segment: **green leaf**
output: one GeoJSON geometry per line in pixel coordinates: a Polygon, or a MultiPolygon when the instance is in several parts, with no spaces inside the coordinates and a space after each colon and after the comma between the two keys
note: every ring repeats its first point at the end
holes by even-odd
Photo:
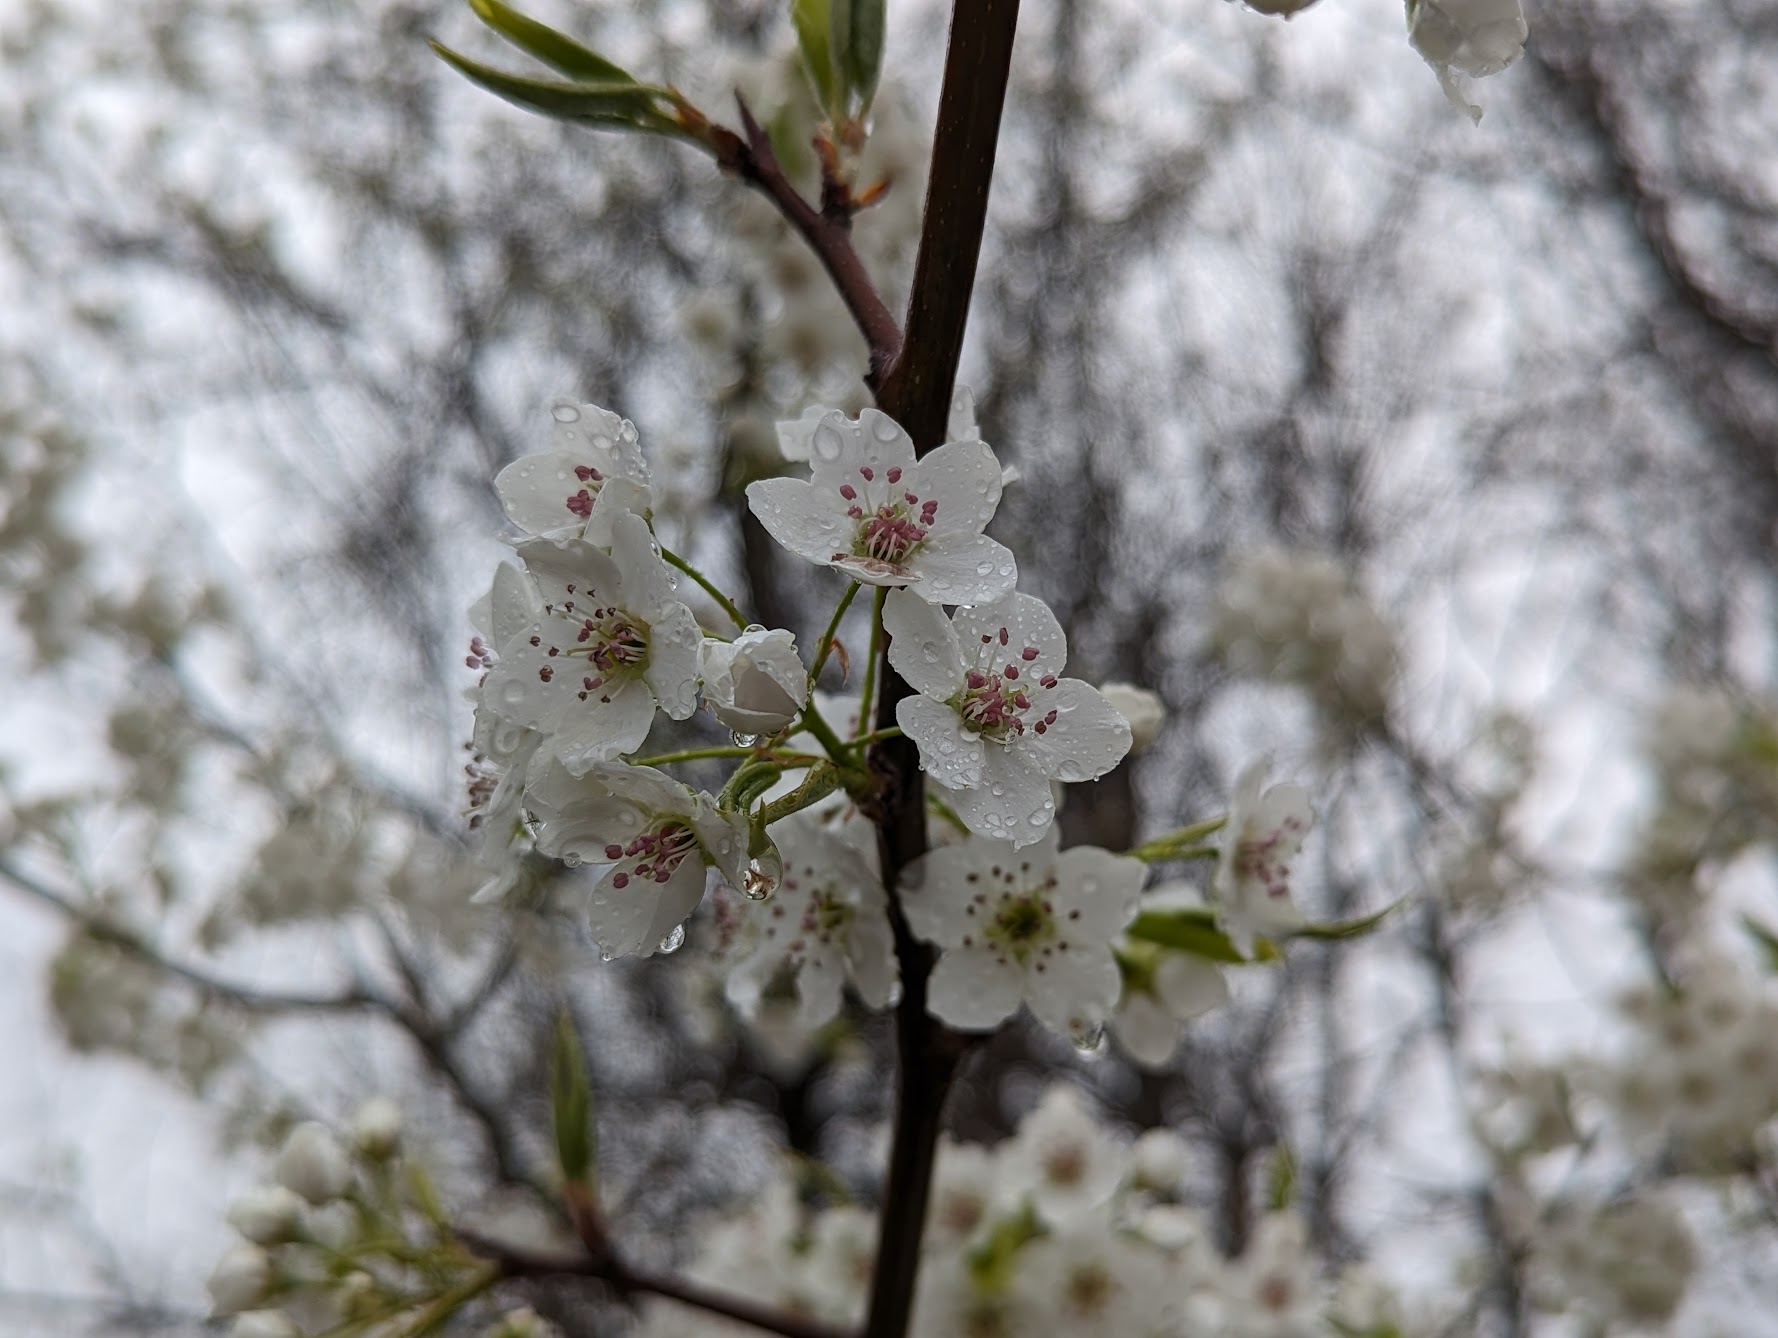
{"type": "Polygon", "coordinates": [[[1407,903],[1405,896],[1374,914],[1346,921],[1304,925],[1290,931],[1289,937],[1322,940],[1342,940],[1365,936],[1373,930],[1386,918],[1407,903]]]}
{"type": "Polygon", "coordinates": [[[559,1166],[567,1182],[588,1184],[593,1168],[596,1143],[590,1088],[582,1049],[571,1017],[565,1009],[556,1024],[552,1060],[552,1114],[559,1166]]]}
{"type": "Polygon", "coordinates": [[[1765,925],[1750,915],[1744,913],[1741,918],[1744,929],[1752,936],[1761,949],[1768,970],[1778,973],[1778,933],[1765,925]]]}
{"type": "Polygon", "coordinates": [[[1267,1202],[1271,1212],[1283,1212],[1290,1208],[1293,1201],[1296,1172],[1294,1157],[1288,1145],[1280,1142],[1276,1148],[1268,1170],[1267,1202]]]}
{"type": "Polygon", "coordinates": [[[885,27],[885,0],[832,0],[832,46],[849,92],[861,109],[868,109],[874,96],[880,75],[885,27]]]}
{"type": "MultiPolygon", "coordinates": [[[[1126,932],[1132,938],[1228,964],[1243,964],[1250,960],[1242,955],[1225,934],[1215,926],[1213,912],[1207,908],[1188,907],[1140,912],[1126,932]]],[[[1269,960],[1278,957],[1277,949],[1265,940],[1256,940],[1254,960],[1269,960]]]]}
{"type": "Polygon", "coordinates": [[[833,120],[841,119],[844,111],[844,94],[834,46],[831,22],[833,4],[845,5],[846,0],[791,0],[791,16],[798,38],[804,65],[821,108],[833,120]]]}
{"type": "Polygon", "coordinates": [[[627,71],[563,34],[518,12],[499,0],[467,0],[471,8],[482,22],[517,47],[552,67],[581,81],[600,84],[637,83],[627,71]]]}
{"type": "Polygon", "coordinates": [[[682,128],[657,108],[656,99],[667,96],[665,90],[630,82],[593,84],[529,78],[515,75],[475,62],[433,41],[432,50],[471,81],[510,102],[543,115],[609,129],[624,129],[671,135],[684,134],[682,128]]]}

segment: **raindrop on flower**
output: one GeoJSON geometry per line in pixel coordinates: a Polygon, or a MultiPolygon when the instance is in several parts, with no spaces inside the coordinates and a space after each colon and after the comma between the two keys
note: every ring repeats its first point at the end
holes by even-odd
{"type": "Polygon", "coordinates": [[[569,850],[562,853],[561,862],[568,868],[578,868],[583,862],[582,856],[576,851],[569,850]]]}
{"type": "Polygon", "coordinates": [[[777,889],[777,880],[758,859],[752,859],[744,875],[742,892],[749,900],[760,902],[769,899],[777,889]]]}
{"type": "Polygon", "coordinates": [[[1078,1027],[1071,1032],[1069,1039],[1074,1048],[1083,1054],[1094,1055],[1104,1053],[1107,1047],[1106,1043],[1105,1028],[1099,1024],[1078,1027]]]}
{"type": "Polygon", "coordinates": [[[579,410],[572,405],[558,404],[552,408],[552,414],[556,421],[563,423],[570,423],[578,421],[581,416],[579,410]]]}
{"type": "Polygon", "coordinates": [[[524,683],[514,680],[505,684],[501,694],[503,703],[508,706],[517,706],[523,703],[527,696],[527,689],[524,683]]]}
{"type": "Polygon", "coordinates": [[[737,731],[731,734],[731,739],[734,746],[751,749],[758,744],[760,735],[748,734],[737,731]]]}
{"type": "Polygon", "coordinates": [[[601,962],[609,962],[615,960],[616,954],[609,949],[601,948],[600,955],[601,962]]]}
{"type": "Polygon", "coordinates": [[[679,949],[684,943],[686,936],[683,924],[674,927],[658,944],[657,951],[663,955],[671,954],[679,949]]]}

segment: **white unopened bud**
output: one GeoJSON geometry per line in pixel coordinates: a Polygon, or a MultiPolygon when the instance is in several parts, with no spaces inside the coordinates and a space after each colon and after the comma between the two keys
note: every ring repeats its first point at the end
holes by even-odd
{"type": "Polygon", "coordinates": [[[324,1204],[340,1197],[351,1182],[351,1171],[344,1154],[330,1131],[318,1123],[306,1122],[293,1129],[278,1156],[276,1167],[277,1181],[313,1204],[324,1204]]]}
{"type": "Polygon", "coordinates": [[[402,1114],[395,1102],[385,1097],[376,1097],[365,1102],[356,1113],[351,1128],[351,1142],[354,1150],[366,1158],[377,1161],[386,1160],[398,1151],[402,1127],[402,1114]]]}
{"type": "Polygon", "coordinates": [[[1184,1140],[1172,1129],[1157,1127],[1145,1131],[1134,1143],[1131,1154],[1131,1178],[1142,1187],[1170,1195],[1177,1191],[1189,1165],[1189,1149],[1184,1140]]]}
{"type": "Polygon", "coordinates": [[[225,1316],[252,1309],[264,1299],[270,1286],[272,1275],[271,1261],[266,1252],[255,1245],[245,1244],[231,1247],[219,1260],[207,1284],[214,1316],[225,1316]]]}
{"type": "Polygon", "coordinates": [[[254,1188],[232,1205],[227,1214],[227,1222],[247,1240],[259,1245],[270,1245],[289,1241],[297,1235],[304,1201],[284,1185],[265,1185],[254,1188]]]}
{"type": "Polygon", "coordinates": [[[1104,684],[1100,691],[1104,697],[1130,725],[1132,737],[1132,751],[1139,751],[1153,741],[1167,717],[1166,708],[1160,697],[1151,691],[1122,682],[1104,684]]]}
{"type": "Polygon", "coordinates": [[[269,1310],[258,1310],[240,1314],[235,1320],[229,1331],[229,1338],[302,1338],[302,1331],[290,1318],[281,1312],[269,1310]]]}
{"type": "Polygon", "coordinates": [[[1479,122],[1481,108],[1469,102],[1455,76],[1484,77],[1504,71],[1522,56],[1528,31],[1519,0],[1408,0],[1409,41],[1437,73],[1448,100],[1479,122]]]}
{"type": "Polygon", "coordinates": [[[731,644],[707,639],[702,646],[702,673],[705,699],[721,722],[739,733],[754,735],[775,734],[795,720],[807,699],[807,671],[798,657],[794,635],[786,630],[772,630],[751,626],[731,644]]]}

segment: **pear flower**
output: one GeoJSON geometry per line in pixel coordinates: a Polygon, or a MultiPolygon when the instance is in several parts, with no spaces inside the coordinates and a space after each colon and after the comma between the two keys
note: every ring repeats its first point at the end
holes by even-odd
{"type": "Polygon", "coordinates": [[[482,684],[481,704],[506,722],[546,733],[550,752],[576,774],[639,747],[652,725],[657,703],[673,719],[686,719],[695,710],[698,651],[703,637],[689,608],[676,597],[673,580],[642,518],[626,512],[614,518],[611,554],[584,542],[532,540],[518,549],[541,593],[543,613],[518,634],[496,645],[497,657],[482,684]]]}
{"type": "Polygon", "coordinates": [[[949,442],[917,460],[911,437],[887,415],[865,408],[855,421],[834,410],[821,419],[810,436],[811,479],[778,478],[754,482],[747,489],[750,508],[776,541],[809,561],[834,568],[850,578],[873,586],[905,586],[931,604],[974,605],[1005,595],[1016,583],[1016,565],[1009,550],[982,533],[1001,496],[1001,470],[989,447],[978,440],[949,442]]]}
{"type": "Polygon", "coordinates": [[[886,898],[880,880],[858,848],[808,814],[799,812],[771,828],[785,865],[780,894],[769,904],[751,910],[741,926],[746,955],[728,977],[726,996],[745,1017],[756,1017],[766,990],[782,972],[790,974],[797,996],[796,1023],[808,1032],[831,1020],[839,1011],[843,986],[849,979],[862,1002],[872,1009],[887,1005],[898,975],[886,898]]]}
{"type": "Polygon", "coordinates": [[[1165,704],[1157,694],[1147,689],[1121,682],[1106,682],[1100,690],[1102,695],[1129,723],[1132,735],[1132,751],[1142,751],[1157,737],[1168,716],[1165,704]]]}
{"type": "Polygon", "coordinates": [[[890,635],[889,662],[920,695],[905,698],[897,706],[897,724],[918,744],[923,770],[951,792],[946,798],[972,832],[1026,846],[1046,834],[1056,811],[1050,781],[1081,782],[1106,774],[1130,751],[1130,724],[1091,685],[1058,676],[1066,661],[1066,639],[1052,612],[1038,598],[1013,591],[983,607],[957,610],[951,619],[906,592],[895,591],[885,601],[884,628],[890,635]]]}
{"type": "Polygon", "coordinates": [[[1212,886],[1217,903],[1217,919],[1230,940],[1244,956],[1251,957],[1256,935],[1300,925],[1304,919],[1291,898],[1289,863],[1298,852],[1315,817],[1306,789],[1297,785],[1278,785],[1262,791],[1269,763],[1260,758],[1244,768],[1237,780],[1212,886]]]}
{"type": "Polygon", "coordinates": [[[929,1011],[947,1023],[963,1029],[993,1028],[1024,1003],[1048,1029],[1080,1041],[1094,1036],[1119,997],[1120,979],[1110,942],[1135,916],[1146,867],[1141,862],[1087,846],[1060,852],[1053,828],[1033,849],[1017,850],[1008,843],[973,837],[961,844],[928,851],[904,871],[901,905],[912,932],[944,949],[929,981],[929,1011]]]}
{"type": "Polygon", "coordinates": [[[706,637],[700,653],[704,697],[719,721],[740,734],[772,736],[796,721],[808,698],[808,674],[798,655],[792,632],[753,625],[748,627],[733,643],[706,637]]]}
{"type": "Polygon", "coordinates": [[[553,761],[527,790],[526,801],[538,820],[537,850],[571,865],[601,863],[610,865],[588,898],[586,914],[589,929],[605,956],[648,955],[677,946],[676,932],[702,901],[710,866],[734,889],[745,890],[748,880],[748,833],[743,816],[719,811],[710,795],[692,790],[654,768],[616,763],[596,763],[578,778],[553,761]]]}
{"type": "Polygon", "coordinates": [[[1467,100],[1459,75],[1480,78],[1504,71],[1522,56],[1529,32],[1519,0],[1407,0],[1409,41],[1435,71],[1448,100],[1479,123],[1483,109],[1467,100]]]}
{"type": "Polygon", "coordinates": [[[552,450],[515,459],[496,475],[495,488],[510,519],[527,535],[561,541],[579,539],[604,548],[612,543],[612,525],[617,515],[627,511],[641,514],[651,505],[650,479],[633,423],[597,406],[558,399],[551,405],[554,424],[552,450]]]}

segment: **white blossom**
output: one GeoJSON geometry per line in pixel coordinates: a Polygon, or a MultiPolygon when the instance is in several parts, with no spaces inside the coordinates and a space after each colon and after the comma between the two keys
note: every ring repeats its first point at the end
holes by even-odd
{"type": "Polygon", "coordinates": [[[572,865],[602,863],[611,865],[589,895],[585,916],[592,935],[607,957],[653,954],[695,910],[705,891],[707,868],[714,866],[731,887],[741,891],[747,878],[747,829],[742,816],[718,811],[710,795],[695,792],[656,769],[619,763],[600,763],[576,778],[559,764],[550,764],[527,792],[527,801],[538,820],[537,849],[572,865]]]}
{"type": "Polygon", "coordinates": [[[1479,123],[1483,109],[1469,102],[1458,76],[1484,77],[1504,71],[1523,55],[1528,29],[1519,0],[1407,0],[1410,43],[1433,68],[1449,101],[1479,123]]]}
{"type": "Polygon", "coordinates": [[[1144,1067],[1159,1068],[1167,1063],[1178,1048],[1184,1033],[1183,1024],[1223,1004],[1230,997],[1228,984],[1217,964],[1189,953],[1161,951],[1134,976],[1130,968],[1125,968],[1123,993],[1110,1020],[1111,1030],[1131,1057],[1144,1067]]]}
{"type": "Polygon", "coordinates": [[[1306,788],[1289,784],[1263,789],[1269,763],[1260,758],[1246,766],[1237,779],[1212,885],[1215,894],[1218,923],[1241,954],[1251,958],[1256,935],[1298,927],[1304,920],[1291,897],[1289,868],[1315,818],[1306,788]]]}
{"type": "Polygon", "coordinates": [[[945,1135],[939,1143],[928,1206],[926,1231],[921,1241],[930,1251],[945,1252],[978,1245],[992,1227],[997,1213],[1007,1204],[999,1176],[999,1159],[993,1152],[976,1144],[955,1142],[945,1135]]]}
{"type": "Polygon", "coordinates": [[[359,1154],[374,1161],[388,1160],[399,1148],[403,1122],[401,1110],[394,1101],[386,1097],[373,1097],[362,1104],[354,1115],[350,1129],[351,1146],[359,1154]]]}
{"type": "Polygon", "coordinates": [[[994,1027],[1024,1003],[1045,1027],[1076,1040],[1092,1037],[1116,1002],[1121,981],[1109,944],[1135,915],[1146,868],[1141,862],[1087,846],[1059,852],[1053,830],[1028,850],[980,837],[924,854],[903,873],[901,906],[914,933],[944,949],[929,981],[929,1008],[940,1019],[967,1030],[994,1027]]]}
{"type": "Polygon", "coordinates": [[[598,406],[559,399],[552,403],[553,439],[551,450],[518,458],[496,475],[495,486],[510,520],[528,535],[557,540],[583,539],[602,548],[611,544],[614,517],[625,512],[645,513],[651,503],[650,481],[634,424],[598,406]]]}
{"type": "Polygon", "coordinates": [[[1041,600],[1015,591],[976,609],[959,609],[948,621],[940,610],[903,592],[891,592],[883,610],[891,663],[919,695],[906,697],[897,706],[897,723],[919,746],[922,768],[949,791],[950,804],[973,832],[1026,845],[1043,837],[1056,813],[1050,781],[1081,782],[1106,774],[1129,752],[1130,725],[1095,689],[1076,679],[1058,677],[1066,662],[1066,639],[1053,614],[1041,600]]]}
{"type": "Polygon", "coordinates": [[[742,735],[773,735],[795,722],[808,698],[808,673],[798,655],[794,634],[785,630],[750,626],[731,643],[706,637],[700,651],[700,672],[705,700],[720,722],[742,735]]]}
{"type": "Polygon", "coordinates": [[[982,533],[1001,496],[1000,468],[990,449],[980,441],[948,442],[917,461],[911,438],[892,419],[873,409],[863,409],[856,421],[832,411],[815,427],[811,439],[811,480],[782,478],[758,481],[748,487],[749,506],[775,540],[813,563],[831,566],[854,580],[876,586],[906,586],[929,603],[974,605],[1009,592],[1017,579],[1011,551],[982,533]]]}
{"type": "Polygon", "coordinates": [[[652,725],[656,703],[673,719],[686,719],[695,709],[698,653],[702,637],[691,611],[675,594],[673,579],[641,518],[625,513],[615,518],[610,556],[587,543],[531,541],[518,549],[542,594],[544,613],[521,633],[495,646],[498,658],[482,684],[482,703],[503,720],[549,734],[549,748],[574,774],[639,747],[652,725]]]}
{"type": "Polygon", "coordinates": [[[273,1245],[293,1239],[301,1227],[304,1199],[283,1184],[256,1186],[235,1202],[228,1211],[226,1221],[246,1240],[258,1245],[273,1245]]]}
{"type": "Polygon", "coordinates": [[[225,1316],[255,1308],[265,1297],[272,1282],[272,1266],[270,1258],[264,1250],[253,1244],[241,1244],[230,1247],[219,1260],[207,1283],[214,1316],[225,1316]]]}
{"type": "Polygon", "coordinates": [[[1058,1226],[1099,1208],[1109,1200],[1124,1177],[1128,1154],[1124,1146],[1110,1138],[1093,1117],[1075,1088],[1058,1083],[1047,1090],[1036,1108],[1020,1122],[1003,1161],[1003,1175],[1010,1193],[1026,1195],[1043,1221],[1058,1226]]]}
{"type": "Polygon", "coordinates": [[[351,1169],[345,1155],[330,1130],[317,1122],[309,1121],[297,1125],[287,1136],[276,1161],[276,1177],[279,1183],[313,1204],[322,1205],[339,1198],[351,1183],[351,1169]]]}
{"type": "Polygon", "coordinates": [[[855,846],[801,812],[771,828],[785,865],[779,894],[770,901],[748,909],[742,931],[750,947],[727,979],[726,996],[747,1018],[757,1017],[762,995],[781,973],[788,975],[797,995],[796,1024],[806,1032],[825,1023],[838,1014],[843,986],[849,980],[865,1006],[879,1009],[888,1003],[898,975],[885,895],[880,880],[855,846]]]}

